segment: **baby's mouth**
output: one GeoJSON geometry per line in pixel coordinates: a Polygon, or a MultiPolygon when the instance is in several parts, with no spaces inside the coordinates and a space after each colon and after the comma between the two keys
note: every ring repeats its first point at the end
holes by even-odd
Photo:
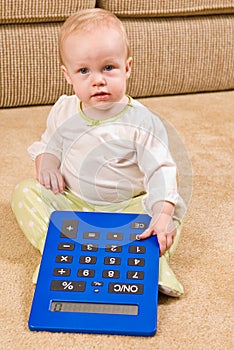
{"type": "Polygon", "coordinates": [[[107,99],[110,95],[109,93],[102,91],[98,92],[97,92],[92,95],[92,97],[97,99],[99,100],[103,100],[107,99]]]}

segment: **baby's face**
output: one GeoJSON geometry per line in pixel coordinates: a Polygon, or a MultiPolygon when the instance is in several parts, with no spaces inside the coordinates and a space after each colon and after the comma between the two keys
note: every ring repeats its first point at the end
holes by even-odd
{"type": "Polygon", "coordinates": [[[69,84],[72,84],[75,93],[82,102],[83,107],[87,109],[92,108],[105,111],[110,110],[115,103],[121,103],[125,96],[126,88],[126,82],[130,75],[132,59],[127,57],[127,51],[126,46],[121,35],[117,30],[105,28],[98,28],[95,33],[85,32],[72,34],[64,41],[63,46],[64,59],[65,65],[61,68],[69,84]]]}

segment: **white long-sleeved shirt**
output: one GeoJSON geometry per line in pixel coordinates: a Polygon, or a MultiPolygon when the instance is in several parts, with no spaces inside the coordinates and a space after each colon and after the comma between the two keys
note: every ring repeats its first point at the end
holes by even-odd
{"type": "Polygon", "coordinates": [[[47,120],[47,127],[40,140],[32,144],[28,149],[30,155],[33,160],[41,153],[52,153],[61,161],[60,169],[65,179],[66,184],[72,192],[84,200],[94,205],[105,205],[125,201],[144,193],[143,207],[151,216],[153,205],[159,201],[169,201],[176,205],[175,216],[180,220],[184,214],[185,207],[177,191],[176,172],[176,166],[169,151],[167,133],[159,118],[136,100],[129,98],[129,102],[118,115],[102,120],[90,119],[82,112],[81,103],[75,95],[70,96],[62,95],[52,108],[47,120]]]}

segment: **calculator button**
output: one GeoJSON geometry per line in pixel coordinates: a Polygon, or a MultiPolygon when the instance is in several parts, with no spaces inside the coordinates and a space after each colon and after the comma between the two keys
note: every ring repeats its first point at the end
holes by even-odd
{"type": "Polygon", "coordinates": [[[55,268],[53,272],[53,275],[56,276],[69,276],[71,271],[69,268],[55,268]]]}
{"type": "Polygon", "coordinates": [[[86,282],[68,281],[67,280],[63,281],[57,280],[53,280],[51,283],[50,290],[59,291],[78,292],[84,292],[86,287],[86,282]]]}
{"type": "Polygon", "coordinates": [[[116,270],[104,270],[102,276],[104,278],[119,278],[120,276],[120,271],[116,270]]]}
{"type": "Polygon", "coordinates": [[[79,260],[80,263],[83,264],[95,264],[97,259],[96,260],[96,256],[81,256],[79,260]]]}
{"type": "Polygon", "coordinates": [[[145,264],[145,259],[143,258],[129,258],[128,261],[128,265],[131,266],[144,266],[145,264]]]}
{"type": "Polygon", "coordinates": [[[83,238],[88,239],[99,239],[100,235],[100,233],[98,232],[84,232],[83,237],[83,238]]]}
{"type": "Polygon", "coordinates": [[[82,244],[82,251],[92,251],[96,252],[98,249],[98,245],[96,244],[82,244]]]}
{"type": "Polygon", "coordinates": [[[146,229],[148,226],[146,222],[132,222],[131,227],[133,229],[146,229]]]}
{"type": "Polygon", "coordinates": [[[137,284],[113,283],[109,283],[108,290],[109,293],[126,294],[143,294],[144,288],[143,284],[137,284]]]}
{"type": "Polygon", "coordinates": [[[107,265],[120,265],[121,261],[121,260],[120,258],[112,257],[108,257],[104,259],[104,264],[107,265]]]}
{"type": "Polygon", "coordinates": [[[64,220],[62,224],[62,229],[60,237],[65,238],[76,238],[77,234],[78,226],[78,221],[76,220],[64,220]]]}
{"type": "Polygon", "coordinates": [[[131,253],[144,254],[146,251],[146,247],[144,246],[129,246],[129,253],[131,253]]]}
{"type": "Polygon", "coordinates": [[[73,259],[73,256],[67,255],[60,255],[56,256],[56,262],[61,263],[71,263],[73,259]]]}
{"type": "Polygon", "coordinates": [[[75,243],[59,243],[58,248],[58,250],[74,250],[75,245],[73,244],[75,243]]]}
{"type": "Polygon", "coordinates": [[[87,269],[79,269],[78,272],[78,276],[81,277],[94,277],[95,274],[95,270],[87,269]]]}
{"type": "Polygon", "coordinates": [[[107,238],[109,240],[119,240],[117,241],[123,240],[123,234],[121,233],[108,233],[107,238]]]}
{"type": "Polygon", "coordinates": [[[127,278],[130,279],[136,279],[143,280],[144,278],[144,272],[140,271],[128,271],[127,274],[127,278]]]}
{"type": "Polygon", "coordinates": [[[140,240],[139,235],[140,234],[130,234],[130,240],[133,241],[139,241],[140,240]]]}
{"type": "Polygon", "coordinates": [[[108,252],[115,252],[117,253],[122,252],[122,246],[114,245],[107,245],[105,251],[108,252]]]}

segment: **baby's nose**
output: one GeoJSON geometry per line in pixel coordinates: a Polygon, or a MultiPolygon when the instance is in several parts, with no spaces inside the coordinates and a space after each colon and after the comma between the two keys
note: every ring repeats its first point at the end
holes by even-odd
{"type": "Polygon", "coordinates": [[[106,84],[106,82],[104,78],[102,73],[96,73],[94,74],[93,75],[93,85],[96,86],[102,86],[106,84]]]}

